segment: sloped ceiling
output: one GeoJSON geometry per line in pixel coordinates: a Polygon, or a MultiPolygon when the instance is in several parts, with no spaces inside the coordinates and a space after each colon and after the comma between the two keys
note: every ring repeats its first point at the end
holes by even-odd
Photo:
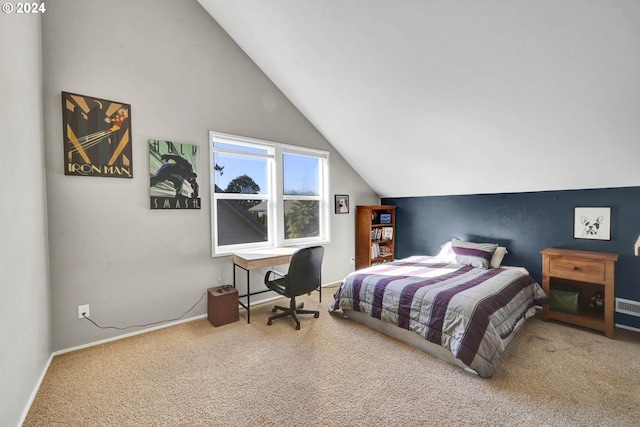
{"type": "Polygon", "coordinates": [[[483,0],[197,0],[274,83],[382,197],[471,194],[633,186],[640,185],[640,10],[638,0],[483,0]]]}

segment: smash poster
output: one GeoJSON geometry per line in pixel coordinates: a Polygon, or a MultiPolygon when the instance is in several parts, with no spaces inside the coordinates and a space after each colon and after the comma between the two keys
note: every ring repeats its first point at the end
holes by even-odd
{"type": "Polygon", "coordinates": [[[196,171],[199,148],[195,145],[162,140],[149,139],[150,188],[150,209],[201,209],[201,200],[199,196],[199,179],[196,171]]]}
{"type": "Polygon", "coordinates": [[[65,166],[65,175],[132,178],[131,108],[129,104],[65,92],[62,92],[63,130],[65,166]]]}

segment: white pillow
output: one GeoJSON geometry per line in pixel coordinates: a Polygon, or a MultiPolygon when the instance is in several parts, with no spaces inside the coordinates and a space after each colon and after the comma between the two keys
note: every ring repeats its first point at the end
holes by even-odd
{"type": "Polygon", "coordinates": [[[453,263],[455,260],[456,255],[452,248],[451,244],[451,240],[441,245],[441,249],[436,258],[443,261],[453,263]]]}
{"type": "Polygon", "coordinates": [[[505,247],[498,246],[493,254],[491,259],[490,262],[490,268],[499,268],[505,255],[505,254],[509,253],[505,247]]]}

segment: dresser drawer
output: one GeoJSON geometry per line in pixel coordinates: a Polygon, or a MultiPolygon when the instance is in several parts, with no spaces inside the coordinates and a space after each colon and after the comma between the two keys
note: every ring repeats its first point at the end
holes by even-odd
{"type": "Polygon", "coordinates": [[[551,257],[549,264],[549,275],[557,277],[565,277],[579,280],[601,282],[605,281],[605,263],[603,262],[551,257]]]}

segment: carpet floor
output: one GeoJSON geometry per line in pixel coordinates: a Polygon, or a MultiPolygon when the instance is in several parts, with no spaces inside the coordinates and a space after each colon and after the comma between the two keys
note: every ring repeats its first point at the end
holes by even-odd
{"type": "Polygon", "coordinates": [[[335,288],[323,288],[323,303],[318,303],[318,294],[302,298],[306,308],[319,308],[321,317],[303,316],[301,330],[295,331],[292,319],[282,319],[266,325],[273,303],[253,306],[250,325],[242,309],[240,322],[214,328],[205,318],[54,357],[23,426],[470,426],[640,426],[640,333],[617,329],[614,341],[599,333],[532,317],[510,343],[494,376],[486,380],[328,311],[335,288]]]}

